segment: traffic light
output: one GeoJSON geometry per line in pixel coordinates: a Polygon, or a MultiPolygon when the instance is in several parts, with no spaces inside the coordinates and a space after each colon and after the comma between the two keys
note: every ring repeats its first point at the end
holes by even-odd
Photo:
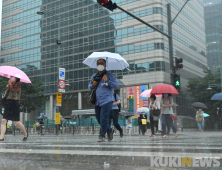
{"type": "Polygon", "coordinates": [[[176,91],[180,92],[181,84],[180,79],[180,75],[179,74],[175,74],[174,77],[174,87],[178,90],[176,91]]]}
{"type": "Polygon", "coordinates": [[[183,63],[182,65],[183,59],[181,58],[175,58],[175,71],[179,70],[183,68],[183,63]]]}
{"type": "Polygon", "coordinates": [[[117,8],[117,7],[116,3],[114,3],[110,0],[97,0],[97,3],[102,6],[112,11],[117,8]]]}

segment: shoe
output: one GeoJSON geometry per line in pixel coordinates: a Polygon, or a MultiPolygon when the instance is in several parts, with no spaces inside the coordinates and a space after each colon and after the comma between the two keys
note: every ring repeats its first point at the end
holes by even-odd
{"type": "Polygon", "coordinates": [[[165,136],[162,136],[162,138],[167,138],[167,135],[163,135],[165,136]]]}
{"type": "Polygon", "coordinates": [[[25,136],[22,141],[27,141],[28,137],[28,134],[26,138],[25,136]]]}
{"type": "Polygon", "coordinates": [[[105,138],[101,137],[99,137],[98,142],[105,142],[105,138]]]}
{"type": "Polygon", "coordinates": [[[4,141],[4,137],[3,139],[0,139],[0,141],[4,141]]]}
{"type": "Polygon", "coordinates": [[[176,139],[178,137],[178,133],[176,131],[175,136],[176,139]]]}
{"type": "Polygon", "coordinates": [[[107,133],[108,139],[108,141],[112,141],[113,137],[114,130],[111,131],[113,132],[107,133]]]}
{"type": "Polygon", "coordinates": [[[120,138],[123,138],[123,131],[124,130],[120,131],[120,138]]]}
{"type": "Polygon", "coordinates": [[[152,134],[151,135],[150,137],[153,138],[156,136],[152,134]]]}

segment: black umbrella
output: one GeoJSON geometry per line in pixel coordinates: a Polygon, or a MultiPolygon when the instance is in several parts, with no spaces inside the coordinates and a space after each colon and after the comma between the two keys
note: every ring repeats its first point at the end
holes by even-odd
{"type": "Polygon", "coordinates": [[[48,119],[48,117],[44,115],[37,118],[40,120],[41,119],[48,119]]]}
{"type": "Polygon", "coordinates": [[[62,118],[67,119],[72,119],[72,117],[70,116],[65,116],[62,118]]]}
{"type": "Polygon", "coordinates": [[[134,114],[133,112],[126,112],[125,115],[125,117],[129,117],[130,115],[130,117],[135,115],[134,114]]]}
{"type": "Polygon", "coordinates": [[[196,102],[192,104],[193,107],[202,108],[207,108],[207,106],[203,103],[200,102],[196,102]]]}

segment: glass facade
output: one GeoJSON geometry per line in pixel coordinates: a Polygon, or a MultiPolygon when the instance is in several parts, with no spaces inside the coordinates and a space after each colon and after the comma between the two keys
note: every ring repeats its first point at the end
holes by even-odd
{"type": "MultiPolygon", "coordinates": [[[[59,67],[66,68],[66,83],[71,84],[65,88],[67,93],[63,95],[63,105],[60,112],[70,113],[71,110],[78,109],[78,93],[81,91],[82,109],[92,108],[92,106],[85,102],[89,97],[88,85],[90,77],[96,70],[90,68],[83,64],[85,58],[95,51],[107,51],[121,54],[130,63],[130,71],[126,70],[120,71],[111,71],[117,78],[126,82],[132,80],[134,75],[141,77],[146,73],[151,74],[160,72],[164,73],[169,73],[168,42],[155,36],[158,34],[154,30],[139,23],[134,23],[134,19],[126,14],[118,10],[111,12],[97,4],[95,0],[4,0],[2,12],[3,13],[2,28],[1,65],[16,65],[19,69],[24,69],[28,76],[44,83],[45,91],[45,95],[55,95],[58,89],[57,82],[58,72],[58,46],[55,41],[59,39],[58,35],[60,22],[60,38],[61,42],[60,49],[60,63],[59,67]],[[37,15],[37,11],[45,11],[45,15],[37,15]],[[144,56],[148,60],[144,61],[144,56]]],[[[204,45],[205,45],[205,39],[201,33],[205,31],[204,23],[199,18],[203,19],[203,12],[197,5],[203,5],[201,0],[194,2],[189,2],[187,5],[189,9],[182,11],[179,18],[175,20],[175,30],[173,34],[174,43],[183,48],[174,47],[174,55],[178,57],[182,57],[186,63],[201,70],[207,67],[205,62],[200,62],[200,58],[204,61],[206,57],[204,45]],[[191,10],[198,17],[195,17],[188,11],[191,10]],[[199,56],[198,60],[193,56],[199,56]],[[190,25],[195,25],[195,29],[190,25]],[[189,49],[188,54],[186,49],[189,49]]],[[[186,0],[163,0],[162,5],[156,4],[153,5],[149,2],[134,0],[112,0],[124,8],[129,4],[131,4],[128,10],[138,17],[144,19],[157,17],[162,21],[154,24],[155,27],[167,33],[167,27],[166,20],[167,15],[166,8],[163,4],[167,3],[171,3],[173,12],[172,17],[182,6],[186,0]],[[140,3],[139,7],[134,9],[134,4],[140,3]],[[144,6],[147,6],[145,10],[144,6]]],[[[194,73],[188,69],[184,69],[181,75],[185,80],[191,77],[199,76],[199,73],[194,73]]],[[[158,82],[166,82],[169,80],[158,80],[158,82]]],[[[144,84],[150,84],[149,80],[144,84]]],[[[143,84],[139,80],[138,85],[143,84]]],[[[131,85],[126,83],[127,86],[131,85]]]]}
{"type": "Polygon", "coordinates": [[[222,22],[221,18],[222,14],[222,1],[220,0],[206,0],[204,1],[205,9],[205,17],[206,35],[207,53],[208,65],[210,69],[214,72],[217,72],[220,67],[220,66],[222,63],[222,22]]]}

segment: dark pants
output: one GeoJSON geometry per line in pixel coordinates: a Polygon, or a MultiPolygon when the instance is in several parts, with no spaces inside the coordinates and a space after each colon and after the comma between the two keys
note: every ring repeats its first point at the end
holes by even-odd
{"type": "Polygon", "coordinates": [[[153,135],[155,135],[154,128],[155,127],[157,127],[158,130],[158,121],[154,121],[153,118],[153,116],[150,116],[150,121],[151,131],[153,135]]]}
{"type": "Polygon", "coordinates": [[[171,121],[171,117],[170,114],[162,114],[161,118],[162,122],[162,127],[163,135],[166,135],[166,127],[168,123],[168,126],[172,128],[174,133],[178,132],[177,131],[177,130],[174,125],[172,119],[171,121]]]}
{"type": "Polygon", "coordinates": [[[106,132],[110,133],[111,131],[112,133],[112,129],[109,125],[108,121],[111,108],[112,108],[113,102],[110,102],[102,106],[95,106],[95,108],[96,118],[98,122],[100,125],[100,137],[105,137],[106,132]]]}
{"type": "Polygon", "coordinates": [[[145,136],[145,133],[147,129],[146,130],[146,125],[140,125],[141,131],[143,136],[144,134],[145,136]]]}
{"type": "Polygon", "coordinates": [[[119,112],[118,109],[115,109],[111,110],[109,117],[109,126],[111,126],[111,119],[113,119],[113,123],[116,129],[120,131],[121,133],[122,131],[122,129],[118,123],[119,112]]]}

